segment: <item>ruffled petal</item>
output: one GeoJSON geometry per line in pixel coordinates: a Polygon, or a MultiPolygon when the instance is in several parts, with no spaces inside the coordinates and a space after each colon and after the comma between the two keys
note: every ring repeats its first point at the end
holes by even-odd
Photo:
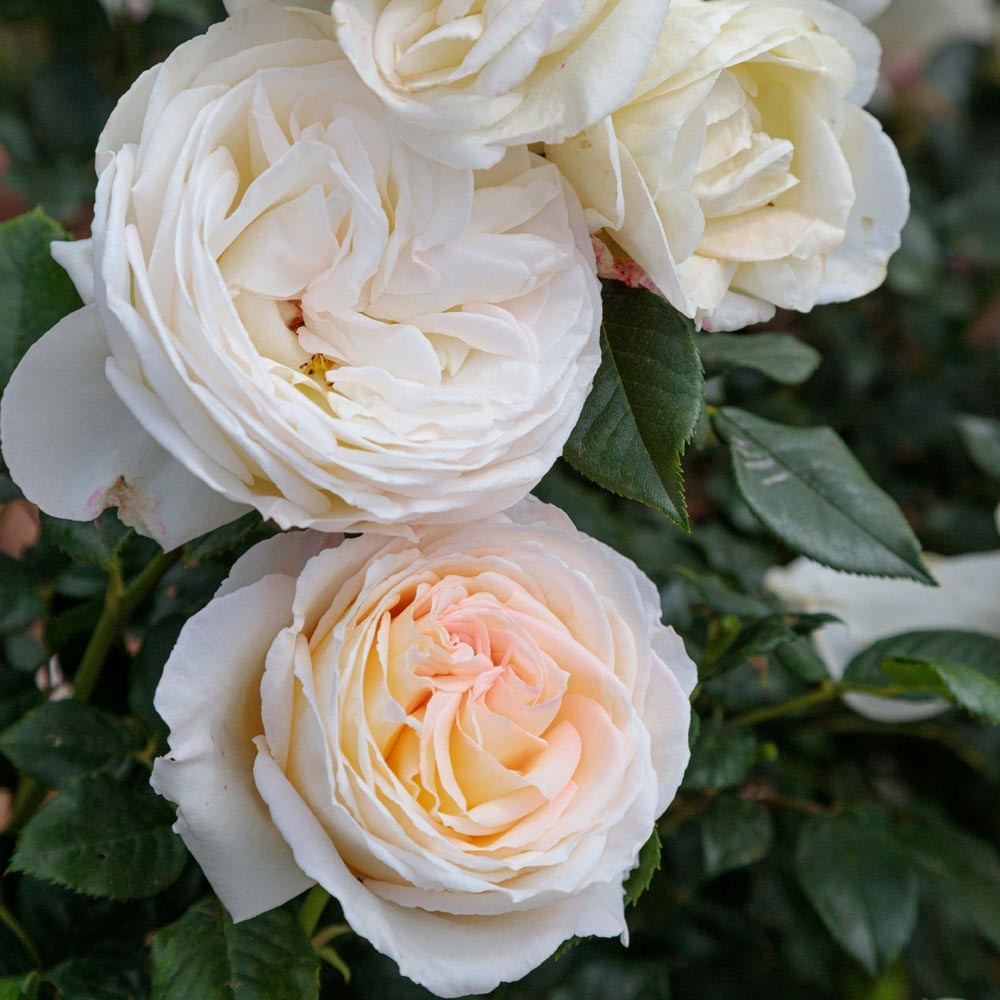
{"type": "Polygon", "coordinates": [[[247,919],[283,903],[310,886],[313,881],[297,867],[290,850],[272,823],[253,782],[254,739],[262,730],[259,689],[266,651],[278,631],[290,622],[295,579],[272,575],[215,601],[186,624],[165,667],[154,705],[170,729],[170,753],[156,761],[151,782],[157,792],[179,805],[176,827],[220,898],[235,920],[247,919]]]}
{"type": "Polygon", "coordinates": [[[107,341],[94,304],[68,315],[31,347],[12,377],[3,398],[0,420],[4,454],[12,476],[28,497],[50,515],[75,520],[91,520],[108,506],[116,506],[123,521],[170,549],[237,518],[250,509],[232,503],[206,487],[157,444],[140,426],[109,385],[105,372],[108,355],[107,341]]]}

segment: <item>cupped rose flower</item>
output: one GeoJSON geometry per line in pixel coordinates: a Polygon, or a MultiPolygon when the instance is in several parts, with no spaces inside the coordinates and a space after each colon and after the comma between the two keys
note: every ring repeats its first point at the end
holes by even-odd
{"type": "Polygon", "coordinates": [[[382,99],[405,140],[429,156],[457,166],[485,167],[497,162],[507,147],[538,140],[557,142],[595,123],[628,99],[652,53],[667,12],[667,0],[461,0],[337,0],[332,4],[342,47],[364,82],[382,99]]]}
{"type": "MultiPolygon", "coordinates": [[[[764,584],[792,610],[834,614],[841,622],[826,625],[813,634],[814,645],[834,679],[840,680],[853,657],[878,640],[906,632],[930,630],[956,630],[1000,636],[1000,551],[951,557],[924,556],[939,587],[931,588],[908,580],[862,577],[832,570],[801,557],[782,567],[769,570],[764,584]]],[[[940,699],[911,701],[848,693],[843,700],[860,714],[882,722],[909,722],[929,718],[947,709],[948,703],[940,699]]]]}
{"type": "Polygon", "coordinates": [[[676,308],[709,330],[736,329],[771,317],[777,307],[806,311],[818,304],[862,296],[882,282],[908,213],[908,185],[896,151],[874,118],[861,109],[876,83],[879,50],[876,38],[850,14],[820,0],[674,0],[652,62],[631,99],[607,119],[566,142],[545,148],[579,193],[593,231],[606,230],[676,308]]]}
{"type": "Polygon", "coordinates": [[[169,548],[254,507],[280,525],[335,530],[463,519],[500,510],[524,497],[557,457],[578,416],[599,360],[600,293],[590,241],[578,202],[553,165],[519,147],[487,172],[452,169],[415,152],[398,138],[392,121],[341,55],[331,16],[267,3],[238,14],[177,49],[164,63],[140,78],[116,109],[99,143],[99,179],[93,241],[55,247],[88,304],[56,326],[31,349],[11,381],[3,406],[4,454],[26,496],[57,517],[89,519],[109,504],[169,548]]]}
{"type": "Polygon", "coordinates": [[[177,829],[235,920],[275,907],[317,881],[338,899],[353,929],[398,963],[403,974],[448,997],[484,992],[529,972],[572,935],[624,936],[623,883],[659,816],[673,798],[688,761],[689,697],[696,671],[675,631],[660,624],[658,591],[629,560],[576,531],[564,513],[530,497],[509,511],[465,526],[418,527],[415,540],[368,534],[339,543],[312,531],[279,536],[249,551],[214,600],[185,626],[163,673],[154,704],[171,729],[169,753],[154,764],[153,787],[178,805],[177,829]]]}

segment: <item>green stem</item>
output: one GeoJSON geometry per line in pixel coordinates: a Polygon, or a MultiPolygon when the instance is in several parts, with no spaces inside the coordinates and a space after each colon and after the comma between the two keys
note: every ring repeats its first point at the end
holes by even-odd
{"type": "Polygon", "coordinates": [[[73,680],[74,699],[85,702],[89,700],[98,681],[107,656],[132,612],[149,596],[166,573],[181,555],[181,550],[177,549],[170,552],[162,552],[152,559],[127,588],[124,588],[119,561],[115,558],[109,569],[110,576],[103,609],[73,680]]]}
{"type": "Polygon", "coordinates": [[[308,938],[312,938],[324,910],[330,898],[330,894],[321,885],[315,885],[308,893],[299,913],[299,923],[308,938]]]}
{"type": "Polygon", "coordinates": [[[827,681],[818,688],[782,703],[747,712],[729,720],[736,725],[750,725],[777,718],[835,700],[845,693],[859,693],[891,698],[904,694],[915,693],[917,689],[896,685],[882,687],[871,685],[827,681]]]}
{"type": "Polygon", "coordinates": [[[8,822],[2,831],[9,836],[16,836],[31,817],[39,809],[48,793],[48,789],[41,786],[33,779],[22,775],[17,787],[8,822]]]}
{"type": "Polygon", "coordinates": [[[73,698],[82,702],[88,702],[99,678],[104,662],[118,635],[120,622],[120,613],[123,591],[123,584],[120,564],[116,556],[109,568],[109,580],[105,596],[103,609],[73,679],[73,698]]]}
{"type": "Polygon", "coordinates": [[[317,932],[312,936],[311,941],[313,948],[318,951],[328,945],[330,941],[351,931],[350,925],[344,923],[332,924],[317,932]]]}
{"type": "MultiPolygon", "coordinates": [[[[84,703],[89,700],[98,681],[107,656],[132,612],[149,596],[166,573],[181,556],[182,550],[176,549],[170,552],[161,552],[148,563],[127,588],[124,587],[119,561],[116,557],[109,568],[109,581],[102,611],[73,679],[73,698],[84,703]]],[[[9,821],[4,829],[7,835],[16,835],[40,807],[48,791],[29,777],[22,776],[17,789],[9,821]]]]}
{"type": "Polygon", "coordinates": [[[36,967],[41,967],[42,962],[34,943],[20,924],[6,906],[0,903],[0,921],[10,930],[23,946],[36,967]]]}

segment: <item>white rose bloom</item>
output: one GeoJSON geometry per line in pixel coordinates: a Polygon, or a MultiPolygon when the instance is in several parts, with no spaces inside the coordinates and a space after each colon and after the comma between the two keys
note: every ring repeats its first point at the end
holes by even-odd
{"type": "Polygon", "coordinates": [[[629,560],[577,532],[563,512],[529,498],[506,513],[460,526],[416,529],[415,540],[369,534],[341,542],[312,531],[279,536],[249,551],[210,604],[187,623],[164,670],[154,704],[171,729],[169,753],[154,764],[153,786],[178,805],[177,829],[235,920],[246,919],[282,903],[317,881],[336,897],[353,929],[398,963],[402,972],[445,998],[483,992],[527,974],[572,935],[625,936],[623,883],[660,814],[674,797],[688,760],[689,701],[697,673],[675,631],[660,624],[658,591],[629,560]]]}
{"type": "MultiPolygon", "coordinates": [[[[924,556],[939,586],[935,589],[908,580],[862,577],[832,570],[800,557],[784,567],[769,570],[764,584],[792,610],[831,613],[842,622],[825,626],[813,634],[814,645],[834,679],[841,679],[852,657],[880,639],[907,632],[941,629],[977,632],[1000,637],[1000,551],[952,557],[924,556]]],[[[850,693],[843,698],[854,710],[872,719],[889,722],[917,721],[941,713],[948,705],[943,700],[907,701],[850,693]]]]}
{"type": "Polygon", "coordinates": [[[538,140],[559,141],[598,121],[628,99],[650,57],[666,15],[669,0],[494,0],[485,3],[456,0],[336,0],[333,5],[341,46],[366,84],[381,98],[404,139],[429,156],[457,166],[486,167],[498,161],[506,147],[538,140]]]}
{"type": "Polygon", "coordinates": [[[330,16],[265,4],[237,15],[177,49],[164,64],[143,75],[117,107],[101,139],[94,240],[54,248],[89,304],[57,325],[30,350],[10,383],[3,405],[4,454],[24,493],[52,515],[87,520],[110,504],[168,548],[255,507],[280,525],[345,530],[410,522],[450,521],[500,510],[523,497],[556,459],[578,416],[599,360],[600,293],[590,241],[578,202],[553,165],[519,147],[488,172],[459,171],[424,157],[399,140],[387,115],[341,55],[330,16]]]}
{"type": "Polygon", "coordinates": [[[653,60],[630,101],[607,119],[570,140],[546,149],[580,195],[592,230],[606,229],[675,307],[709,330],[737,329],[772,317],[776,307],[807,311],[817,304],[860,297],[881,283],[908,213],[908,185],[896,151],[875,119],[862,110],[876,83],[879,51],[876,38],[851,15],[821,0],[674,0],[653,60]]]}

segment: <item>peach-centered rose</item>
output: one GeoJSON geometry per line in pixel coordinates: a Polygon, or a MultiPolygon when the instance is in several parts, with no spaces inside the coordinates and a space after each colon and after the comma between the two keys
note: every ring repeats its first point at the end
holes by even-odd
{"type": "Polygon", "coordinates": [[[530,498],[508,512],[462,526],[416,529],[417,542],[370,534],[341,542],[312,532],[277,537],[247,553],[214,600],[187,624],[164,671],[155,705],[171,729],[169,754],[156,762],[152,785],[178,805],[177,829],[235,919],[245,919],[284,902],[316,881],[337,897],[352,928],[397,961],[403,973],[446,998],[483,992],[528,973],[570,935],[624,935],[623,884],[657,818],[674,796],[688,760],[689,696],[696,671],[675,631],[660,624],[658,592],[630,561],[576,531],[563,513],[530,498]]]}

